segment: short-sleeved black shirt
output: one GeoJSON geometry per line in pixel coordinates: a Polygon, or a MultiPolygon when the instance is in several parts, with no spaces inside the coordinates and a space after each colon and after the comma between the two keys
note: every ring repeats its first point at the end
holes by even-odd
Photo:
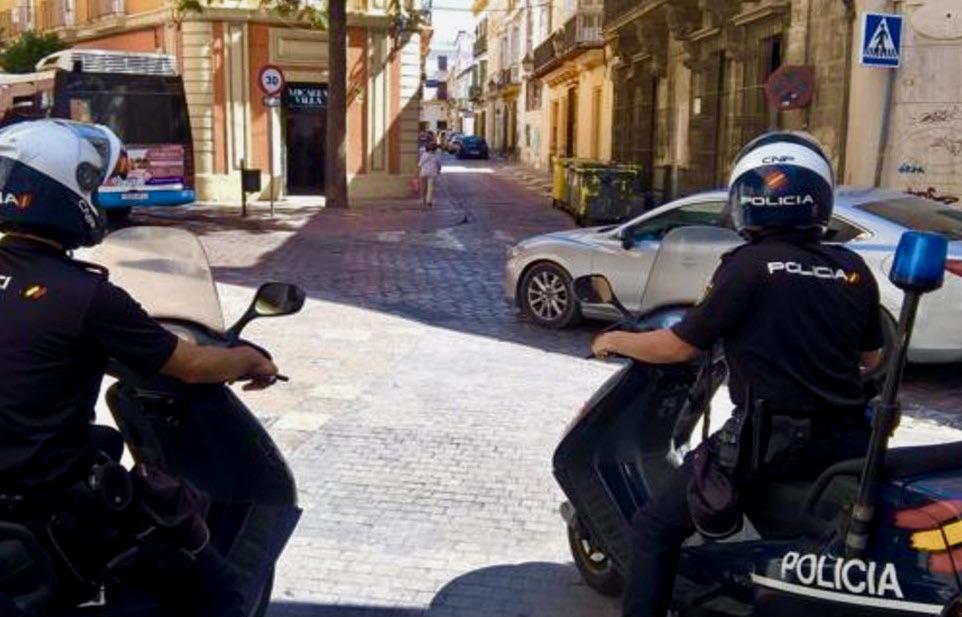
{"type": "Polygon", "coordinates": [[[108,357],[112,357],[146,374],[157,372],[170,357],[178,339],[150,318],[126,292],[108,282],[104,276],[68,259],[54,248],[26,238],[7,236],[0,240],[0,488],[29,488],[57,483],[83,471],[89,460],[89,429],[108,357]]]}
{"type": "Polygon", "coordinates": [[[688,343],[704,351],[721,339],[730,368],[730,391],[735,404],[744,404],[749,385],[755,398],[767,401],[774,408],[794,412],[815,412],[829,408],[854,407],[864,402],[859,369],[861,352],[879,349],[882,345],[878,284],[860,256],[843,247],[819,243],[801,236],[774,235],[740,247],[725,255],[703,300],[672,330],[688,343]]]}

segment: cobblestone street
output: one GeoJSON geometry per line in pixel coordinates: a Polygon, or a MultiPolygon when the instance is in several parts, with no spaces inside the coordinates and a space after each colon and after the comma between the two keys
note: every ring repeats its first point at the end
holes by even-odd
{"type": "MultiPolygon", "coordinates": [[[[564,525],[557,511],[562,497],[551,476],[550,456],[562,430],[585,399],[617,366],[583,359],[597,323],[558,333],[524,322],[502,297],[502,272],[506,248],[525,236],[572,226],[568,216],[550,208],[543,181],[499,163],[456,164],[450,160],[439,183],[437,205],[427,212],[411,200],[393,204],[365,204],[347,211],[320,210],[305,203],[283,205],[271,220],[257,204],[255,215],[242,221],[235,209],[205,208],[134,215],[135,224],[178,225],[200,234],[215,268],[229,320],[241,312],[258,284],[271,280],[295,281],[308,291],[309,301],[299,316],[255,322],[245,334],[270,349],[291,383],[243,396],[268,426],[295,470],[305,515],[278,568],[271,616],[604,617],[617,615],[617,603],[594,594],[581,581],[569,557],[564,525]]],[[[959,367],[912,368],[907,394],[920,420],[907,419],[902,426],[936,436],[945,434],[933,421],[956,424],[942,413],[959,408],[959,367]]]]}

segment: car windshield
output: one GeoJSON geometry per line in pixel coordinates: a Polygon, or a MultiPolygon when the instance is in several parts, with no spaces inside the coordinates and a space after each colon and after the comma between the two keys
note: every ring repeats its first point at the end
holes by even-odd
{"type": "Polygon", "coordinates": [[[957,241],[962,240],[962,210],[953,206],[926,199],[914,197],[907,197],[890,200],[857,204],[857,208],[905,227],[914,230],[938,233],[943,235],[950,241],[957,241]]]}
{"type": "Polygon", "coordinates": [[[462,143],[466,145],[480,145],[484,143],[483,139],[476,137],[462,137],[462,143]]]}

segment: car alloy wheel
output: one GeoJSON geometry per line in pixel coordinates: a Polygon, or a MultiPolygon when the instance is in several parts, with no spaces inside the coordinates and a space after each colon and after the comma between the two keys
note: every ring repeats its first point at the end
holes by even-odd
{"type": "Polygon", "coordinates": [[[523,305],[526,313],[539,324],[547,327],[562,328],[572,324],[577,318],[580,312],[573,294],[570,277],[560,268],[553,264],[546,263],[534,267],[525,276],[522,287],[523,305]]]}

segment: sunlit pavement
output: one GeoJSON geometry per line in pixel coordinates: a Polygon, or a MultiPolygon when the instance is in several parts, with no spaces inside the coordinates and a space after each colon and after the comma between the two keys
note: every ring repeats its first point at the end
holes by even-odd
{"type": "MultiPolygon", "coordinates": [[[[298,316],[255,322],[246,335],[270,349],[291,382],[262,393],[243,394],[289,458],[299,485],[304,518],[278,567],[272,615],[532,617],[617,615],[617,605],[584,587],[569,560],[564,527],[556,510],[561,498],[550,473],[550,455],[567,422],[591,393],[617,366],[582,359],[596,323],[563,333],[543,330],[523,322],[501,298],[501,271],[506,247],[524,236],[571,225],[567,217],[551,208],[536,178],[524,189],[513,169],[494,162],[452,163],[440,181],[438,205],[426,212],[413,201],[366,205],[354,211],[318,211],[308,203],[280,207],[273,221],[258,213],[242,222],[231,209],[217,208],[135,216],[137,223],[180,225],[199,232],[214,264],[228,316],[240,315],[259,282],[284,279],[304,285],[310,298],[298,316]]],[[[906,419],[898,438],[908,444],[950,438],[955,434],[934,421],[906,419]]],[[[953,404],[936,382],[933,392],[953,404]]]]}

